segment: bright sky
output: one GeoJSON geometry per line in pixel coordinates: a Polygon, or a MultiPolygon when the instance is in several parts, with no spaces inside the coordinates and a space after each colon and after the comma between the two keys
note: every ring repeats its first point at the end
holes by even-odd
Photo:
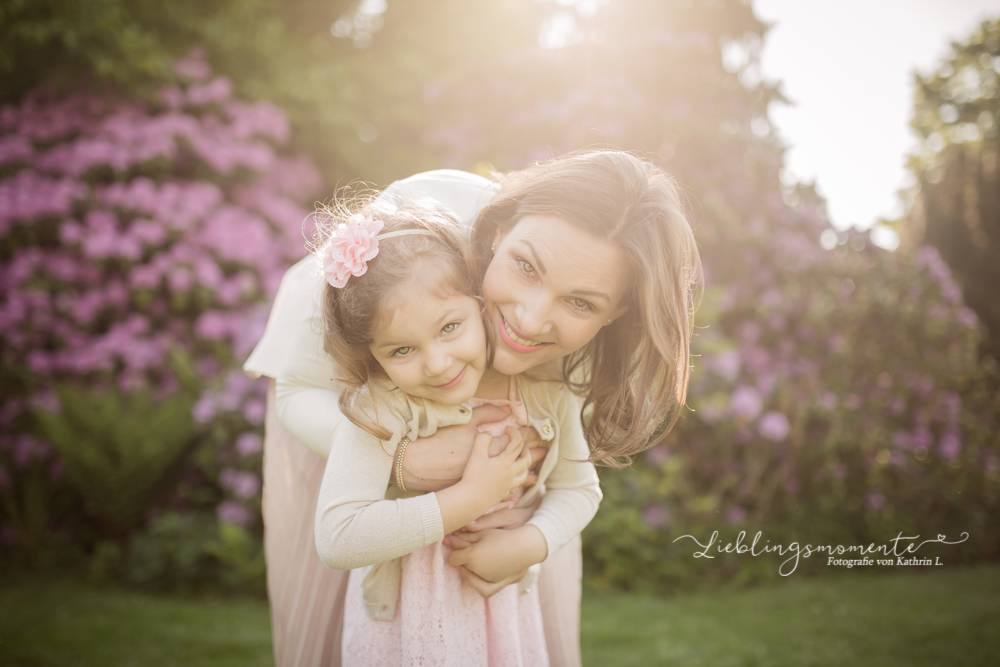
{"type": "Polygon", "coordinates": [[[781,135],[790,146],[785,165],[794,181],[817,181],[818,190],[827,200],[830,219],[838,229],[855,225],[865,229],[882,217],[897,217],[903,213],[897,191],[908,184],[904,159],[916,142],[909,128],[913,99],[912,71],[929,72],[949,51],[950,41],[963,41],[984,18],[1000,16],[1000,0],[753,0],[756,15],[774,26],[767,34],[761,62],[766,79],[783,81],[783,91],[796,106],[772,105],[771,116],[781,135]]]}

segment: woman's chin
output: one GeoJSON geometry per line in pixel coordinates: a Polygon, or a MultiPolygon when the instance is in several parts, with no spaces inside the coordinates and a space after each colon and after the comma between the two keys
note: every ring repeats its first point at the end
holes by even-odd
{"type": "Polygon", "coordinates": [[[502,342],[498,342],[493,361],[493,368],[506,375],[515,375],[528,370],[549,360],[552,356],[545,350],[541,350],[529,354],[516,352],[506,347],[502,342]]]}

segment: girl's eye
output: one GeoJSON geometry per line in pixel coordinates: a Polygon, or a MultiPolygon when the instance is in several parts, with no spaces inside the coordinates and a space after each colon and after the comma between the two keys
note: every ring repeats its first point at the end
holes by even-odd
{"type": "Polygon", "coordinates": [[[391,355],[393,357],[400,357],[404,356],[412,351],[413,347],[401,347],[393,351],[391,355]]]}
{"type": "Polygon", "coordinates": [[[517,259],[519,267],[523,273],[529,276],[535,276],[535,270],[533,266],[525,260],[521,259],[517,259]]]}
{"type": "Polygon", "coordinates": [[[582,312],[588,312],[593,311],[593,306],[587,301],[583,299],[579,298],[574,298],[570,300],[571,305],[576,309],[582,312]]]}
{"type": "Polygon", "coordinates": [[[441,334],[449,334],[453,332],[458,328],[459,324],[458,322],[453,322],[444,326],[441,330],[441,334]]]}

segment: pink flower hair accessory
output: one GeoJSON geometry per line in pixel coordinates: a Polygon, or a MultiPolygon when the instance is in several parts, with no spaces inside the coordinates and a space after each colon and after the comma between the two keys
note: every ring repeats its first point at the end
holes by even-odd
{"type": "Polygon", "coordinates": [[[354,214],[344,223],[339,224],[329,243],[323,251],[323,262],[326,281],[335,288],[344,288],[351,276],[359,277],[367,273],[367,263],[379,254],[379,241],[393,237],[416,234],[434,236],[433,232],[425,229],[414,229],[402,230],[379,235],[385,223],[362,214],[354,214]]]}

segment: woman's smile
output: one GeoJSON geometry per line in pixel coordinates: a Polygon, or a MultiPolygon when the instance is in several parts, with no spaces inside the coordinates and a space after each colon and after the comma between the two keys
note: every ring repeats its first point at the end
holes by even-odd
{"type": "Polygon", "coordinates": [[[530,353],[541,349],[547,345],[551,345],[553,343],[532,340],[522,336],[510,324],[504,316],[502,312],[498,309],[499,320],[500,320],[498,329],[503,342],[515,350],[522,353],[530,353]]]}

